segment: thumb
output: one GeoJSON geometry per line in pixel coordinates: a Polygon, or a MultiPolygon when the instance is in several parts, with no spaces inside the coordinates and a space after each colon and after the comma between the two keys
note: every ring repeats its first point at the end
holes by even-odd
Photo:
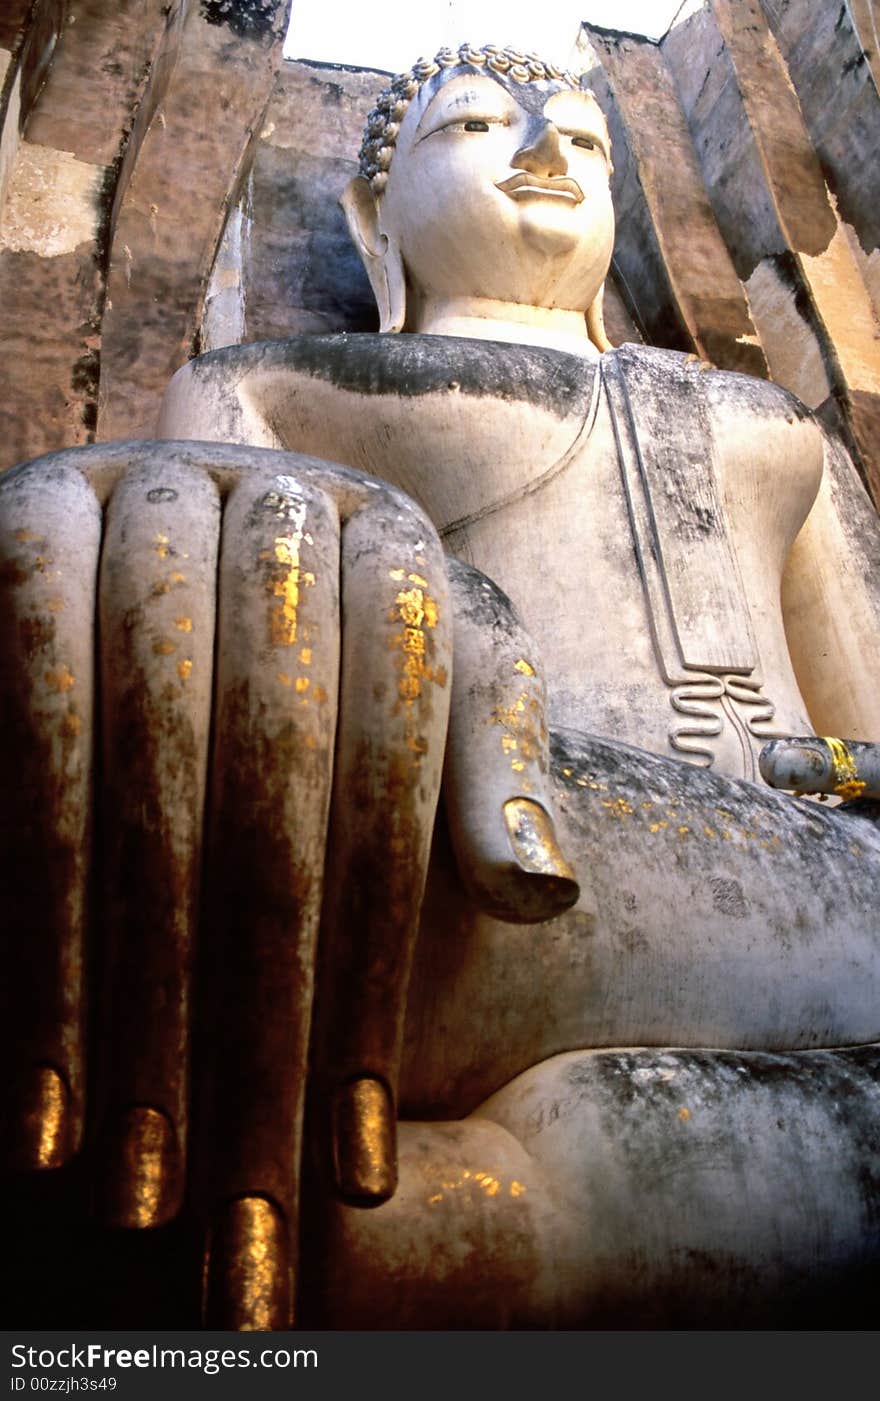
{"type": "Polygon", "coordinates": [[[544,716],[545,690],[533,643],[519,621],[508,598],[484,574],[456,559],[448,560],[454,608],[454,652],[452,702],[444,775],[447,814],[460,875],[481,909],[511,923],[532,923],[550,919],[573,905],[579,897],[578,881],[557,842],[550,793],[548,737],[544,716]]]}
{"type": "Polygon", "coordinates": [[[835,794],[845,801],[857,798],[880,799],[880,744],[832,737],[807,736],[778,738],[765,744],[759,757],[759,766],[762,777],[771,786],[804,794],[835,794]]]}

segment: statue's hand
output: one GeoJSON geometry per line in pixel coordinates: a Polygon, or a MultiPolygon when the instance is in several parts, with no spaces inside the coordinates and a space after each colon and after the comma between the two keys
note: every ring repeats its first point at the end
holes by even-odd
{"type": "Polygon", "coordinates": [[[76,450],[16,470],[0,484],[2,536],[5,821],[0,888],[6,905],[8,1025],[19,1069],[16,1111],[20,1166],[59,1167],[81,1144],[88,1077],[101,1214],[116,1225],[153,1226],[171,1219],[180,1207],[186,1174],[209,1217],[208,1314],[218,1326],[285,1326],[289,1318],[291,1233],[297,1210],[301,1131],[316,960],[319,972],[313,1043],[316,1135],[340,1195],[367,1204],[384,1200],[395,1187],[395,1100],[406,991],[446,747],[455,610],[455,693],[447,759],[450,823],[464,876],[482,904],[509,919],[546,919],[574,901],[578,887],[556,848],[547,803],[543,699],[533,654],[502,596],[474,571],[455,565],[450,586],[440,542],[422,513],[403,494],[340,468],[287,454],[195,444],[154,443],[76,450]],[[86,932],[99,927],[94,1027],[99,1056],[86,1068],[86,932]],[[197,1026],[194,1073],[189,1075],[193,1007],[197,1026]]]}
{"type": "Polygon", "coordinates": [[[812,795],[835,795],[846,801],[858,798],[880,799],[880,743],[813,736],[775,739],[764,745],[759,758],[760,772],[767,783],[776,788],[812,795]]]}

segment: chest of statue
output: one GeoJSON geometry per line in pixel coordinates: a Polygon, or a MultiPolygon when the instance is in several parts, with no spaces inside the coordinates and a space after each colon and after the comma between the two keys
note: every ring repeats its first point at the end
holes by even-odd
{"type": "Polygon", "coordinates": [[[591,361],[553,350],[447,337],[341,335],[241,347],[193,363],[208,387],[206,425],[193,434],[212,438],[219,424],[227,439],[309,452],[366,471],[403,489],[423,506],[451,548],[488,574],[511,596],[544,655],[554,723],[589,730],[741,776],[757,777],[756,754],[772,733],[811,730],[789,659],[779,599],[784,556],[811,507],[819,483],[813,466],[766,452],[760,415],[749,402],[764,386],[743,376],[711,373],[680,353],[630,345],[591,361]],[[229,357],[236,358],[235,395],[228,394],[229,357]],[[222,368],[224,384],[211,399],[210,380],[222,368]]]}
{"type": "MultiPolygon", "coordinates": [[[[757,753],[772,733],[809,732],[810,724],[791,665],[780,604],[780,582],[787,549],[808,514],[818,485],[814,464],[766,453],[760,425],[749,413],[750,380],[713,374],[679,354],[627,346],[595,364],[580,362],[582,393],[557,400],[555,432],[521,414],[526,395],[470,415],[464,431],[468,472],[461,474],[428,443],[405,483],[441,528],[451,549],[482,569],[511,595],[543,652],[554,723],[586,729],[740,776],[757,778],[757,753]]],[[[414,427],[412,445],[423,440],[414,427]]]]}

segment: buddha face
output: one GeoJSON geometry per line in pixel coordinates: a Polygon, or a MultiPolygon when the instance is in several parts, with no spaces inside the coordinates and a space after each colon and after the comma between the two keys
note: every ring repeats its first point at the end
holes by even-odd
{"type": "Polygon", "coordinates": [[[400,127],[385,190],[379,202],[379,229],[402,256],[410,293],[436,299],[475,297],[584,312],[596,295],[608,270],[615,229],[609,187],[609,144],[604,118],[591,95],[553,82],[512,83],[490,74],[455,68],[424,85],[408,107],[400,127]]]}

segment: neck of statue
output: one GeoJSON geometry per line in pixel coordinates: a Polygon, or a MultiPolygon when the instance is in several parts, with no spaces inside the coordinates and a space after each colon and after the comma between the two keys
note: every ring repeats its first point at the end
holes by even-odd
{"type": "Polygon", "coordinates": [[[423,334],[452,336],[547,347],[594,360],[598,359],[599,352],[587,335],[585,318],[582,312],[537,307],[516,303],[469,297],[441,300],[426,299],[422,302],[411,330],[423,334]]]}

